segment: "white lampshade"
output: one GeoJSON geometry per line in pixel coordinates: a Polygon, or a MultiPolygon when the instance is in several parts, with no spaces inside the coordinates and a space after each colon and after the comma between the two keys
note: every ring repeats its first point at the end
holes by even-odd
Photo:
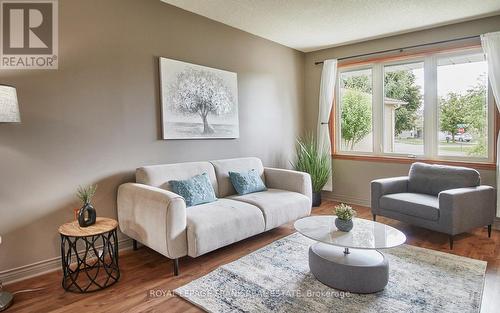
{"type": "Polygon", "coordinates": [[[5,85],[0,85],[0,122],[20,122],[20,116],[18,104],[17,97],[16,89],[14,87],[5,85]]]}

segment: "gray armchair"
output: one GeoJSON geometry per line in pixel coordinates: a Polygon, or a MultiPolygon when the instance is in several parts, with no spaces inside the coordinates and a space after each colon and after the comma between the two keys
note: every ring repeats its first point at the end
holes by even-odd
{"type": "Polygon", "coordinates": [[[374,221],[377,215],[387,217],[432,230],[448,234],[450,243],[450,249],[453,249],[453,236],[467,231],[476,227],[488,226],[488,236],[491,237],[491,226],[494,221],[496,209],[496,192],[493,187],[480,185],[480,175],[476,170],[463,167],[458,167],[438,165],[431,165],[423,163],[413,163],[410,169],[409,176],[381,179],[371,181],[371,208],[374,221]]]}

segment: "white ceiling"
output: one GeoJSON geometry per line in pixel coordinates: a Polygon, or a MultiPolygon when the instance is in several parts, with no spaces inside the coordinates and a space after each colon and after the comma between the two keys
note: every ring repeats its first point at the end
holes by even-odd
{"type": "Polygon", "coordinates": [[[161,0],[167,3],[276,42],[305,52],[407,32],[488,16],[500,14],[500,0],[161,0]]]}

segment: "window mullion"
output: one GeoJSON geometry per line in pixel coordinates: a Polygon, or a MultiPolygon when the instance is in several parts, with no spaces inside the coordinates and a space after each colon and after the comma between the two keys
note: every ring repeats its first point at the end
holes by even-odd
{"type": "Polygon", "coordinates": [[[437,60],[435,56],[427,56],[424,61],[424,79],[425,83],[424,98],[424,157],[427,159],[437,159],[438,143],[438,133],[439,129],[438,120],[438,110],[437,79],[437,60]]]}
{"type": "Polygon", "coordinates": [[[383,106],[384,94],[383,90],[384,86],[383,65],[379,63],[373,65],[373,83],[372,104],[373,120],[372,124],[373,130],[373,153],[376,155],[383,155],[383,106]]]}

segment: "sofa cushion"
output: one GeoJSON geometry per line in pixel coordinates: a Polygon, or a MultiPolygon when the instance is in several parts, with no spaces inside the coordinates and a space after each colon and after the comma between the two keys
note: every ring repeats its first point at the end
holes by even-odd
{"type": "Polygon", "coordinates": [[[310,199],[302,194],[294,192],[277,189],[269,189],[266,191],[252,193],[244,195],[238,195],[230,196],[229,198],[255,205],[261,209],[264,215],[266,225],[265,229],[268,230],[305,216],[309,215],[311,209],[310,204],[310,199]]]}
{"type": "Polygon", "coordinates": [[[441,191],[458,188],[480,186],[480,174],[476,170],[468,168],[442,165],[434,165],[417,162],[412,165],[409,172],[408,192],[409,192],[433,195],[437,196],[441,191]]]}
{"type": "Polygon", "coordinates": [[[251,157],[249,158],[242,158],[219,160],[211,161],[214,167],[217,179],[218,188],[218,196],[221,198],[236,194],[236,191],[233,186],[230,179],[229,175],[229,171],[238,172],[248,171],[254,169],[255,169],[265,184],[264,169],[261,160],[257,158],[251,157]]]}
{"type": "Polygon", "coordinates": [[[186,208],[187,220],[188,255],[192,257],[196,257],[219,248],[260,233],[265,230],[264,218],[260,209],[255,206],[244,202],[227,199],[218,199],[217,201],[186,208]]]}
{"type": "Polygon", "coordinates": [[[166,190],[173,191],[169,183],[168,182],[172,180],[185,180],[197,175],[207,173],[216,195],[217,197],[218,186],[213,165],[209,162],[189,162],[187,163],[167,164],[148,166],[141,167],[136,170],[136,182],[139,183],[161,188],[166,190]]]}
{"type": "Polygon", "coordinates": [[[214,190],[207,173],[203,173],[202,175],[197,175],[189,179],[185,180],[173,180],[169,181],[173,192],[183,197],[186,203],[186,206],[192,206],[205,203],[216,201],[216,198],[214,190]]]}
{"type": "Polygon", "coordinates": [[[259,175],[255,169],[248,171],[240,172],[236,172],[230,171],[229,174],[231,182],[233,186],[239,195],[242,195],[250,193],[263,191],[267,190],[267,189],[259,175]]]}
{"type": "Polygon", "coordinates": [[[439,202],[438,197],[426,194],[412,193],[398,193],[382,196],[380,199],[380,208],[384,210],[388,210],[424,219],[436,221],[439,217],[439,202]]]}

